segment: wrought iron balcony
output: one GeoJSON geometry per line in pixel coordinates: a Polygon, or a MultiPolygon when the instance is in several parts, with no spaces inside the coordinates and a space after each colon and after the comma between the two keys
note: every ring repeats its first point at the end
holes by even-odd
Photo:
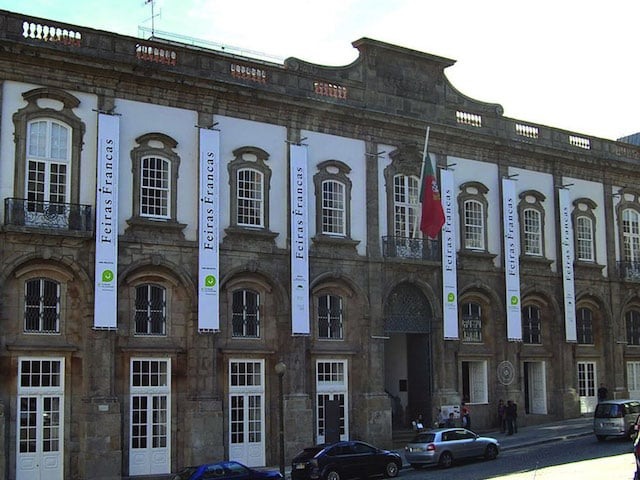
{"type": "Polygon", "coordinates": [[[16,198],[5,198],[5,225],[9,226],[26,227],[64,231],[92,232],[93,228],[91,205],[86,205],[29,200],[16,198]]]}
{"type": "Polygon", "coordinates": [[[621,261],[617,263],[619,275],[621,279],[625,280],[636,281],[640,282],[640,261],[621,261]]]}
{"type": "Polygon", "coordinates": [[[383,255],[386,257],[435,261],[441,261],[441,255],[440,240],[425,239],[401,237],[388,236],[382,238],[383,242],[383,255]]]}

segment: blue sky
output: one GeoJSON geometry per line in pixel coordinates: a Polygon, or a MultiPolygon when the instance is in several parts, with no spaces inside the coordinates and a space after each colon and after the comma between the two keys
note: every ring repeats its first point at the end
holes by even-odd
{"type": "MultiPolygon", "coordinates": [[[[445,71],[452,84],[464,94],[482,101],[502,104],[506,116],[598,137],[613,139],[640,131],[640,64],[638,60],[640,5],[639,0],[537,0],[533,2],[512,0],[154,0],[154,27],[157,32],[167,32],[264,53],[282,58],[292,57],[327,65],[346,65],[358,56],[350,43],[364,36],[456,60],[456,64],[445,71]]],[[[144,36],[139,27],[151,28],[151,5],[142,0],[0,0],[1,9],[133,36],[144,36]]]]}

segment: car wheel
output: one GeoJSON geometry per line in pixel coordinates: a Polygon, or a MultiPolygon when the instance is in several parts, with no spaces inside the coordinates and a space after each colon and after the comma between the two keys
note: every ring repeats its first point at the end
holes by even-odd
{"type": "Polygon", "coordinates": [[[606,440],[606,436],[602,435],[598,435],[596,436],[598,441],[601,442],[602,442],[606,440]]]}
{"type": "Polygon", "coordinates": [[[328,480],[340,480],[340,475],[337,471],[333,470],[331,470],[326,474],[325,479],[328,480]]]}
{"type": "Polygon", "coordinates": [[[448,468],[452,465],[453,461],[453,458],[451,453],[447,451],[443,452],[442,452],[439,458],[439,465],[443,468],[448,468]]]}
{"type": "Polygon", "coordinates": [[[485,453],[485,457],[487,460],[491,460],[495,459],[498,455],[498,450],[496,446],[492,444],[489,444],[486,448],[485,453]]]}
{"type": "Polygon", "coordinates": [[[389,478],[392,478],[397,476],[399,472],[399,467],[397,463],[392,461],[386,464],[385,469],[385,476],[389,478]]]}

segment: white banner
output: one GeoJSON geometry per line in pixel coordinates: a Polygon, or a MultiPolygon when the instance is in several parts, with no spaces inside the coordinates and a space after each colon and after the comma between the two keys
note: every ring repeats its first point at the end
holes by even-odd
{"type": "Polygon", "coordinates": [[[440,173],[441,195],[445,221],[442,231],[442,264],[443,286],[443,330],[445,339],[459,339],[458,322],[457,276],[457,265],[456,234],[454,213],[457,208],[454,187],[453,171],[444,169],[440,173]]]}
{"type": "Polygon", "coordinates": [[[573,233],[570,203],[570,191],[561,187],[558,192],[560,216],[562,268],[563,276],[564,300],[566,342],[577,342],[576,318],[575,303],[574,278],[574,271],[573,267],[574,255],[573,233]]]}
{"type": "Polygon", "coordinates": [[[502,180],[503,198],[504,245],[505,269],[506,297],[507,323],[507,336],[509,341],[522,341],[521,307],[520,296],[519,261],[520,249],[519,224],[517,207],[515,181],[507,178],[502,180]]]}
{"type": "Polygon", "coordinates": [[[96,222],[94,316],[94,328],[105,329],[117,329],[117,280],[118,276],[117,267],[118,245],[118,181],[119,159],[119,116],[98,113],[98,137],[96,193],[96,222]]]}
{"type": "Polygon", "coordinates": [[[198,331],[219,331],[219,169],[220,165],[219,156],[220,131],[201,128],[199,132],[199,150],[200,154],[199,171],[199,231],[198,282],[198,331]]]}
{"type": "Polygon", "coordinates": [[[290,171],[291,223],[291,290],[292,334],[310,334],[309,295],[309,273],[308,240],[309,235],[308,220],[307,146],[291,144],[290,149],[290,171]]]}

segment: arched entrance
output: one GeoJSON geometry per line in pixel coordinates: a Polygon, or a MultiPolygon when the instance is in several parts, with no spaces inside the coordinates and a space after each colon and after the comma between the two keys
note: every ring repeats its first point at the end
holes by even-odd
{"type": "Polygon", "coordinates": [[[432,423],[431,387],[432,383],[432,359],[431,332],[432,310],[426,297],[416,286],[409,283],[402,283],[395,287],[387,299],[385,307],[385,331],[389,338],[385,346],[385,389],[393,398],[392,422],[395,429],[409,426],[412,420],[422,413],[425,422],[432,423]]]}

